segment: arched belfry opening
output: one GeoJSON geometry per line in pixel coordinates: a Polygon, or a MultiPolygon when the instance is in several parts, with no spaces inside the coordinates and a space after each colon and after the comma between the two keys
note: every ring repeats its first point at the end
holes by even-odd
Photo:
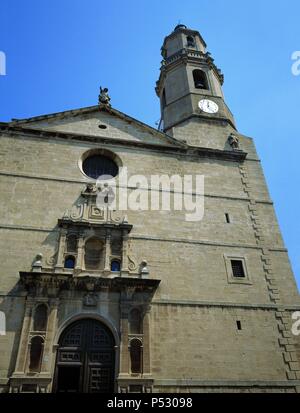
{"type": "Polygon", "coordinates": [[[61,335],[59,340],[56,360],[53,392],[59,393],[64,392],[75,393],[102,393],[114,391],[115,363],[115,341],[112,333],[108,327],[103,323],[94,319],[85,318],[74,322],[65,329],[61,335]]]}
{"type": "Polygon", "coordinates": [[[207,76],[205,72],[199,69],[194,69],[193,72],[194,85],[196,89],[204,89],[208,90],[209,88],[208,83],[207,76]]]}

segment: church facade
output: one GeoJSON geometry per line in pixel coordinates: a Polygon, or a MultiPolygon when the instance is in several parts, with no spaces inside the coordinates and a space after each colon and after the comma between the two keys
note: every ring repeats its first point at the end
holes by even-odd
{"type": "Polygon", "coordinates": [[[299,295],[253,140],[239,133],[222,93],[223,75],[215,64],[200,33],[180,24],[165,39],[161,50],[163,58],[156,90],[161,106],[161,123],[158,130],[112,108],[108,89],[100,89],[99,105],[0,124],[1,146],[0,307],[3,330],[0,336],[0,392],[6,392],[220,392],[300,392],[299,344],[291,332],[292,314],[300,309],[299,295]],[[149,207],[143,208],[138,201],[154,195],[155,200],[166,194],[172,206],[177,198],[187,196],[204,208],[198,219],[187,219],[187,211],[180,208],[149,207]],[[188,195],[184,186],[153,185],[152,175],[176,178],[203,176],[204,192],[194,188],[188,195]],[[132,201],[134,207],[122,208],[116,200],[121,189],[132,201]],[[107,175],[113,178],[116,186],[112,192],[107,175]],[[128,181],[121,180],[121,172],[126,170],[128,181]]]}

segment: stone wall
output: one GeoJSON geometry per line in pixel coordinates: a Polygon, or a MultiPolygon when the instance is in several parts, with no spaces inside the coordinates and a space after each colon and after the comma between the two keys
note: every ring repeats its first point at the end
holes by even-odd
{"type": "MultiPolygon", "coordinates": [[[[160,148],[126,147],[112,141],[106,148],[116,153],[131,174],[142,174],[148,177],[152,174],[205,174],[205,215],[201,222],[186,222],[183,211],[128,211],[128,221],[133,227],[130,237],[129,257],[136,263],[147,260],[151,278],[161,279],[161,284],[154,298],[150,315],[151,367],[158,391],[185,389],[185,380],[192,380],[188,388],[203,390],[202,381],[215,382],[210,387],[228,389],[242,381],[246,392],[254,389],[256,380],[263,387],[265,382],[276,382],[274,389],[279,387],[284,391],[293,391],[292,382],[286,380],[291,368],[283,359],[283,349],[278,340],[283,339],[275,312],[278,305],[288,309],[299,307],[299,296],[261,168],[251,139],[241,136],[241,148],[250,153],[242,171],[238,162],[177,153],[160,148]],[[244,259],[248,275],[247,283],[231,282],[225,260],[232,256],[244,259]],[[276,302],[270,295],[271,283],[276,283],[275,295],[280,299],[276,302]],[[236,320],[241,321],[242,331],[237,330],[236,320]],[[226,223],[225,212],[230,215],[231,223],[226,223]],[[258,225],[264,239],[256,232],[258,225]],[[273,278],[269,280],[270,264],[273,278]]],[[[29,270],[35,254],[42,252],[46,263],[55,252],[58,238],[57,220],[62,217],[66,210],[75,207],[87,179],[80,171],[78,163],[83,154],[90,149],[104,147],[96,142],[28,136],[2,136],[0,159],[0,187],[1,193],[0,216],[0,257],[1,261],[0,290],[2,295],[0,309],[7,315],[7,336],[0,336],[0,385],[5,383],[13,371],[24,311],[24,297],[18,297],[16,286],[19,279],[19,271],[29,270]]],[[[120,139],[153,142],[153,136],[118,119],[102,115],[87,119],[58,122],[40,122],[32,126],[67,132],[86,131],[90,134],[98,121],[108,123],[120,139]]],[[[79,302],[64,299],[58,313],[58,324],[62,324],[72,314],[80,313],[81,309],[79,302]]],[[[97,311],[105,314],[120,332],[117,305],[110,305],[109,298],[97,311]]],[[[177,137],[182,138],[184,134],[190,134],[190,128],[177,130],[177,137]]],[[[219,145],[226,136],[223,132],[215,138],[219,145]]],[[[298,367],[294,366],[295,378],[300,379],[298,367]]]]}

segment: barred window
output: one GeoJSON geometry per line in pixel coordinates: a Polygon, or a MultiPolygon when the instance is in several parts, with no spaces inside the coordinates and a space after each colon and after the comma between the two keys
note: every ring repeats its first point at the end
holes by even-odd
{"type": "Polygon", "coordinates": [[[85,159],[82,165],[82,168],[85,174],[90,177],[96,179],[107,179],[107,176],[114,177],[118,174],[118,167],[115,162],[111,159],[105,156],[101,155],[92,155],[85,159]]]}
{"type": "Polygon", "coordinates": [[[234,277],[240,278],[244,278],[245,277],[245,273],[243,265],[243,262],[240,260],[231,260],[232,272],[234,277]]]}

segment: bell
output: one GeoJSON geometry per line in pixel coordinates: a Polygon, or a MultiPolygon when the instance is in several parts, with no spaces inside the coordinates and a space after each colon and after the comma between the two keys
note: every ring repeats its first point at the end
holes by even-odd
{"type": "Polygon", "coordinates": [[[204,85],[201,81],[197,81],[195,84],[196,89],[197,88],[204,89],[204,85]]]}

